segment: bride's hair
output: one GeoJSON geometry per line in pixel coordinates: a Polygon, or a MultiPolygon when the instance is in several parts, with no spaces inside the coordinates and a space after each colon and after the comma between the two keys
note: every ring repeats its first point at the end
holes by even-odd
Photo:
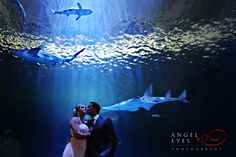
{"type": "Polygon", "coordinates": [[[78,117],[78,112],[80,108],[81,104],[79,104],[75,106],[73,112],[74,117],[78,117]]]}

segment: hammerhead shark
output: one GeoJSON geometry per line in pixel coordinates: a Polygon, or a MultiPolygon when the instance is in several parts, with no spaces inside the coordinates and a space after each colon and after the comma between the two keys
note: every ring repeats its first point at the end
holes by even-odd
{"type": "Polygon", "coordinates": [[[77,8],[73,8],[57,11],[53,11],[52,9],[52,13],[55,14],[64,14],[68,16],[71,15],[77,15],[79,16],[75,19],[78,20],[81,16],[88,15],[92,14],[92,10],[88,9],[83,9],[81,5],[79,4],[81,3],[77,3],[78,7],[78,10],[77,8]]]}
{"type": "Polygon", "coordinates": [[[23,6],[22,5],[19,0],[11,0],[11,2],[16,4],[18,8],[22,15],[22,22],[23,20],[22,28],[23,32],[25,30],[25,26],[26,18],[26,13],[23,6]]]}
{"type": "Polygon", "coordinates": [[[56,65],[57,63],[62,64],[66,62],[68,63],[72,61],[74,59],[82,52],[86,49],[84,48],[77,52],[73,55],[70,57],[64,58],[66,57],[57,56],[49,53],[44,50],[44,45],[41,45],[35,48],[29,49],[20,49],[10,50],[9,53],[15,56],[31,62],[36,63],[50,65],[56,65]]]}
{"type": "Polygon", "coordinates": [[[132,111],[137,111],[141,108],[145,108],[144,109],[149,111],[152,107],[158,104],[168,102],[175,101],[179,101],[184,103],[188,103],[188,101],[186,98],[187,89],[182,92],[178,98],[175,98],[171,97],[171,93],[170,89],[166,94],[165,97],[154,97],[152,93],[152,89],[153,85],[151,84],[146,90],[143,96],[141,97],[133,98],[119,103],[111,106],[103,107],[102,106],[103,111],[129,111],[134,112],[132,111]]]}

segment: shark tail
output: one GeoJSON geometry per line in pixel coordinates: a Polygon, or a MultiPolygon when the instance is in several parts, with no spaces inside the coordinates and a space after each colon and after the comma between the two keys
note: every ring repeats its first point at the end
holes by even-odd
{"type": "Polygon", "coordinates": [[[186,99],[187,95],[187,90],[184,90],[180,95],[178,98],[179,100],[185,103],[189,103],[190,102],[186,99]]]}
{"type": "Polygon", "coordinates": [[[82,49],[74,54],[71,58],[66,59],[65,62],[69,62],[75,59],[79,54],[85,50],[85,48],[82,49]]]}

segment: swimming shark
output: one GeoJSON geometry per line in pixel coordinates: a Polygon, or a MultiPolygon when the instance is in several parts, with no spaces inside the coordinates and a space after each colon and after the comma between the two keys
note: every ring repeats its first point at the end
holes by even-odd
{"type": "Polygon", "coordinates": [[[22,31],[26,30],[25,29],[26,15],[25,9],[24,8],[20,2],[19,0],[11,0],[11,2],[16,4],[18,8],[22,15],[22,20],[23,22],[22,27],[22,31]]]}
{"type": "Polygon", "coordinates": [[[161,118],[161,115],[159,114],[153,114],[152,117],[155,118],[159,118],[157,119],[161,118]]]}
{"type": "Polygon", "coordinates": [[[62,64],[66,62],[68,63],[72,61],[74,59],[82,52],[86,49],[84,48],[77,52],[73,55],[70,57],[64,58],[66,57],[57,56],[49,53],[44,50],[44,45],[41,45],[35,48],[29,49],[20,49],[10,50],[9,53],[15,56],[34,63],[53,65],[56,65],[57,63],[62,64]]]}
{"type": "Polygon", "coordinates": [[[71,15],[77,15],[79,16],[75,19],[77,20],[82,16],[88,15],[92,14],[92,10],[88,9],[83,9],[81,5],[79,4],[81,3],[77,3],[78,7],[78,9],[72,8],[63,10],[57,11],[52,10],[52,13],[55,14],[64,14],[68,16],[71,15]]]}
{"type": "Polygon", "coordinates": [[[134,112],[132,111],[137,111],[141,108],[145,108],[144,109],[149,111],[152,107],[158,104],[168,102],[175,101],[179,101],[184,103],[188,103],[188,101],[186,98],[186,96],[187,90],[184,90],[180,95],[178,98],[175,98],[171,97],[171,93],[170,89],[166,94],[165,97],[154,97],[152,91],[152,89],[153,85],[151,84],[146,90],[143,96],[142,97],[132,98],[114,105],[105,107],[102,107],[103,111],[129,111],[134,112]]]}

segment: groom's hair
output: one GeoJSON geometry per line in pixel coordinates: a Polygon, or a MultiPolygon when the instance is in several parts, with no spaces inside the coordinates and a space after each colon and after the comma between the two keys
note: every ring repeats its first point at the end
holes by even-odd
{"type": "Polygon", "coordinates": [[[100,105],[98,103],[94,102],[90,102],[95,110],[97,111],[97,114],[99,114],[100,110],[100,105]]]}

